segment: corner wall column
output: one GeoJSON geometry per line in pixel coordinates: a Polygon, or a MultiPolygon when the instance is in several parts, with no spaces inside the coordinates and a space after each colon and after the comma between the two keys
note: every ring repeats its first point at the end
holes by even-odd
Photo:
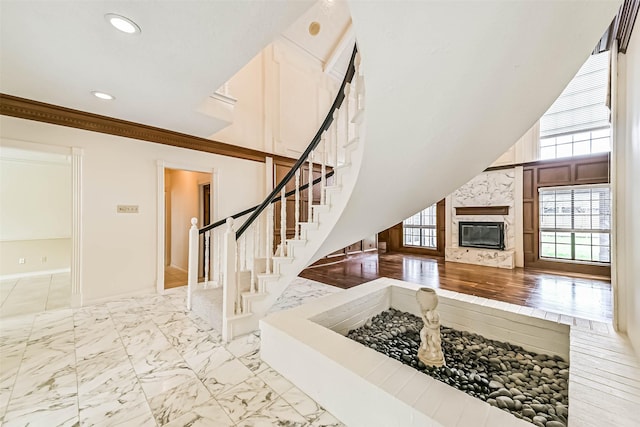
{"type": "Polygon", "coordinates": [[[82,292],[82,164],[83,148],[72,147],[71,153],[72,191],[72,243],[71,266],[71,307],[75,308],[81,307],[83,303],[82,292]]]}

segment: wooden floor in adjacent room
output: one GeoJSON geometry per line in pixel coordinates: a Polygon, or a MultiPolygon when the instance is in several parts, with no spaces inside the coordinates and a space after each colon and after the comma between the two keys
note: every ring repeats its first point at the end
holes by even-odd
{"type": "Polygon", "coordinates": [[[183,270],[170,266],[165,266],[165,289],[168,289],[187,285],[187,272],[183,270]]]}
{"type": "Polygon", "coordinates": [[[441,258],[399,253],[376,254],[372,253],[329,265],[313,266],[303,271],[300,276],[309,279],[343,288],[349,288],[382,277],[387,277],[424,285],[507,302],[553,312],[595,320],[611,321],[612,313],[611,283],[608,278],[582,275],[577,277],[519,268],[512,270],[458,263],[446,262],[441,258]]]}

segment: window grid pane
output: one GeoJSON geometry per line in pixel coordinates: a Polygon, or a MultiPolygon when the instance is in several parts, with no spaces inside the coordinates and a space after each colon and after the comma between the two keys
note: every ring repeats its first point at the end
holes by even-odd
{"type": "Polygon", "coordinates": [[[403,221],[403,238],[404,246],[431,248],[437,248],[436,211],[436,204],[433,205],[403,221]]]}
{"type": "Polygon", "coordinates": [[[607,152],[611,151],[610,127],[607,128],[595,129],[589,131],[555,137],[544,138],[540,139],[540,159],[542,160],[576,156],[607,152]]]}
{"type": "Polygon", "coordinates": [[[539,198],[540,220],[540,257],[603,263],[610,263],[610,232],[611,200],[610,189],[601,187],[593,188],[555,189],[541,189],[539,198]]]}

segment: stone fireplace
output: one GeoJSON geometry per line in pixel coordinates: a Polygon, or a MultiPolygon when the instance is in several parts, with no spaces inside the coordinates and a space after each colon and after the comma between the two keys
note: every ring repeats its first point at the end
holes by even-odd
{"type": "Polygon", "coordinates": [[[512,269],[517,265],[516,252],[521,250],[522,226],[522,206],[514,201],[521,199],[522,183],[521,174],[517,174],[514,168],[481,173],[447,197],[447,210],[446,214],[447,228],[445,255],[446,261],[456,262],[512,269]],[[474,244],[464,243],[469,239],[478,241],[474,244]]]}

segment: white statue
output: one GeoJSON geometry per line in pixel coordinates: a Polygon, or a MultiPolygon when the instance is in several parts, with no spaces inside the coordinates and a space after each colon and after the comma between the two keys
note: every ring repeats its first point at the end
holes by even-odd
{"type": "Polygon", "coordinates": [[[445,365],[444,357],[441,346],[440,325],[439,315],[435,310],[438,304],[438,298],[434,289],[428,288],[420,288],[416,293],[416,298],[421,309],[421,314],[424,324],[420,333],[421,343],[418,353],[419,360],[427,366],[440,367],[445,365]]]}

